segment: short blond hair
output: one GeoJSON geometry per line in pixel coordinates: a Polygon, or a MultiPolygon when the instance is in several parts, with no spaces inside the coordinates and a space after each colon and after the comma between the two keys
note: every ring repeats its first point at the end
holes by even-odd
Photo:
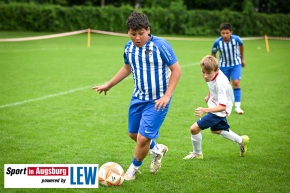
{"type": "Polygon", "coordinates": [[[206,55],[200,62],[200,66],[202,69],[203,70],[207,72],[215,71],[215,72],[219,70],[219,63],[217,59],[213,56],[209,55],[206,55]]]}

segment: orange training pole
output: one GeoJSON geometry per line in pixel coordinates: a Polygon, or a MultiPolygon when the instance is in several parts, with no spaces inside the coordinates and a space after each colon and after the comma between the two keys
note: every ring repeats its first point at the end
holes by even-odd
{"type": "Polygon", "coordinates": [[[90,28],[88,28],[88,48],[90,48],[90,28]]]}
{"type": "Polygon", "coordinates": [[[268,37],[269,36],[265,35],[265,39],[266,49],[268,53],[270,50],[269,48],[268,37]]]}

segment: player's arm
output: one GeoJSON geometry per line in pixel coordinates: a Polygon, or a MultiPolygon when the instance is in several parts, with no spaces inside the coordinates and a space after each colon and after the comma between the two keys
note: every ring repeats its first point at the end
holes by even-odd
{"type": "Polygon", "coordinates": [[[244,47],[245,46],[241,45],[240,44],[239,49],[241,57],[242,67],[245,67],[246,63],[244,57],[244,47]]]}
{"type": "Polygon", "coordinates": [[[210,91],[208,94],[204,99],[205,102],[207,103],[210,97],[210,91]]]}
{"type": "Polygon", "coordinates": [[[196,116],[201,116],[205,113],[219,112],[226,111],[227,97],[226,93],[226,89],[224,85],[218,85],[218,92],[217,90],[218,96],[218,105],[211,107],[206,108],[200,107],[198,107],[195,111],[196,116]]]}
{"type": "Polygon", "coordinates": [[[125,64],[116,74],[110,81],[105,84],[104,84],[100,86],[96,86],[91,89],[93,89],[100,94],[104,91],[105,96],[107,91],[108,91],[114,86],[120,82],[125,78],[131,73],[131,69],[130,65],[125,64]]]}
{"type": "Polygon", "coordinates": [[[201,117],[204,113],[215,112],[221,112],[226,110],[226,105],[220,104],[219,105],[212,107],[208,108],[198,107],[199,108],[195,109],[195,112],[196,116],[201,117]]]}
{"type": "Polygon", "coordinates": [[[114,86],[120,82],[124,79],[131,73],[131,69],[130,65],[126,64],[117,72],[117,74],[107,83],[110,88],[114,86]]]}
{"type": "Polygon", "coordinates": [[[171,71],[171,76],[169,81],[169,85],[165,94],[166,96],[171,97],[172,93],[173,93],[180,78],[181,74],[181,69],[179,64],[178,61],[169,67],[171,71]]]}
{"type": "Polygon", "coordinates": [[[218,51],[219,50],[218,45],[218,41],[216,40],[213,45],[211,51],[211,56],[215,57],[216,59],[216,54],[218,51]]]}
{"type": "Polygon", "coordinates": [[[181,69],[178,61],[173,64],[174,65],[169,66],[169,67],[171,71],[171,76],[170,78],[168,87],[164,96],[163,96],[159,99],[155,101],[155,109],[156,107],[158,111],[160,108],[164,109],[169,101],[171,97],[172,93],[173,93],[180,78],[181,74],[181,69]]]}

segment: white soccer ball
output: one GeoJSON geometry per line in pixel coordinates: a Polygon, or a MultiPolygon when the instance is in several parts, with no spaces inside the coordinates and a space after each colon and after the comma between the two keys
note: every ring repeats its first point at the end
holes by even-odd
{"type": "Polygon", "coordinates": [[[124,179],[124,171],[123,169],[118,163],[114,162],[108,162],[104,164],[99,168],[98,178],[100,183],[101,184],[105,186],[119,186],[123,183],[124,179]]]}

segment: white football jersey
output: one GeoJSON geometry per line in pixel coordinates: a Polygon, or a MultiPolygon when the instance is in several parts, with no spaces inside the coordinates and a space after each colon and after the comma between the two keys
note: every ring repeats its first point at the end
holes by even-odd
{"type": "Polygon", "coordinates": [[[209,89],[210,93],[210,97],[208,101],[208,108],[213,107],[218,105],[222,105],[226,106],[226,111],[218,112],[211,112],[214,114],[220,117],[222,117],[229,116],[232,110],[234,99],[233,90],[231,85],[228,79],[223,73],[223,72],[219,70],[218,74],[215,79],[209,82],[207,82],[209,89]]]}

